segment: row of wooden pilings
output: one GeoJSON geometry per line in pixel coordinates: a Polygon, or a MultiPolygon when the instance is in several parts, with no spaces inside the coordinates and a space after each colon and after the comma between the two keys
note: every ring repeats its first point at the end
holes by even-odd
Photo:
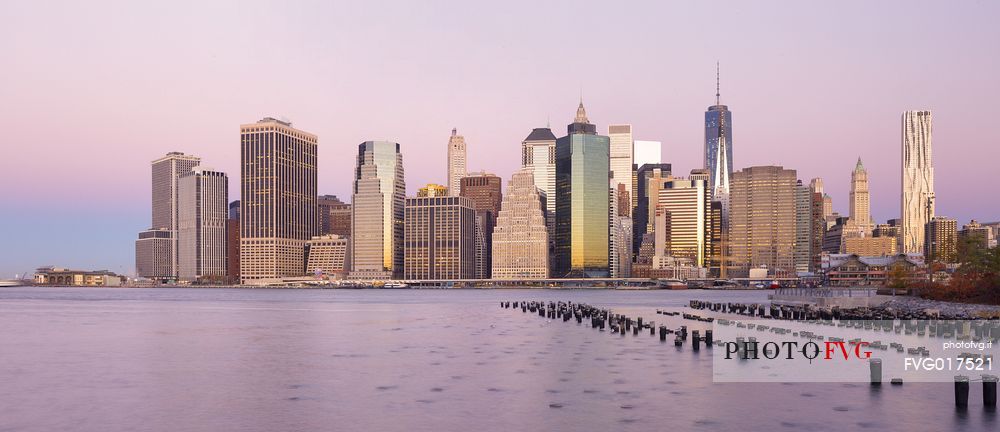
{"type": "MultiPolygon", "coordinates": [[[[874,313],[866,309],[821,309],[808,306],[768,305],[729,303],[715,303],[692,300],[689,305],[692,309],[737,314],[753,317],[788,320],[807,321],[855,320],[860,322],[859,326],[867,329],[889,331],[893,330],[893,319],[901,320],[901,326],[895,329],[905,328],[907,334],[929,330],[930,336],[950,337],[960,323],[953,320],[941,321],[934,325],[908,322],[916,318],[912,314],[874,313]],[[885,321],[890,322],[886,328],[885,321]]],[[[500,303],[501,308],[520,309],[524,313],[533,313],[548,319],[566,321],[574,320],[580,325],[587,318],[592,328],[624,336],[628,333],[638,336],[640,332],[648,331],[651,336],[659,335],[660,342],[666,342],[668,335],[674,334],[674,346],[681,347],[690,338],[687,326],[671,329],[664,325],[656,326],[654,321],[644,322],[642,317],[631,317],[585,304],[569,302],[507,301],[500,303]]],[[[983,383],[983,407],[995,408],[998,377],[987,374],[976,380],[962,375],[954,377],[955,403],[960,409],[968,406],[970,381],[979,381],[983,383]]],[[[996,337],[1000,332],[995,332],[997,321],[979,322],[970,333],[970,338],[978,339],[996,337]]],[[[712,330],[706,330],[703,336],[695,329],[689,333],[693,351],[699,350],[702,343],[711,348],[714,342],[712,330]]],[[[881,385],[882,379],[881,359],[874,358],[870,360],[871,385],[881,385]]],[[[713,318],[683,313],[683,319],[712,322],[713,318]]],[[[657,310],[657,314],[676,316],[678,312],[657,310]]],[[[893,378],[890,383],[901,385],[902,379],[893,378]]]]}
{"type": "Polygon", "coordinates": [[[731,303],[718,303],[690,300],[689,307],[693,309],[735,314],[764,319],[811,321],[821,324],[903,334],[973,341],[1000,341],[1000,320],[995,318],[987,319],[963,319],[955,318],[943,319],[935,315],[866,308],[821,308],[810,305],[771,305],[731,303]]]}
{"type": "MultiPolygon", "coordinates": [[[[703,336],[699,330],[694,330],[689,333],[687,326],[681,326],[676,329],[669,328],[665,325],[658,325],[653,321],[644,322],[642,317],[631,317],[621,314],[615,314],[609,309],[602,309],[585,304],[569,302],[508,301],[500,303],[501,308],[510,309],[520,309],[524,313],[532,313],[548,319],[567,321],[574,320],[581,325],[585,319],[590,321],[591,328],[601,331],[608,329],[611,334],[618,334],[624,337],[628,333],[638,336],[642,332],[648,330],[650,337],[658,334],[660,342],[666,342],[668,335],[674,335],[674,345],[680,347],[690,339],[693,350],[698,351],[703,343],[711,349],[713,342],[713,330],[706,330],[703,336]]],[[[676,312],[656,312],[668,315],[676,315],[676,312]]]]}

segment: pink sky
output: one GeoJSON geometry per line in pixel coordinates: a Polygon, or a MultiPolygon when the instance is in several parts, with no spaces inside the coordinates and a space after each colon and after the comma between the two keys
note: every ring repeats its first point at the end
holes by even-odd
{"type": "Polygon", "coordinates": [[[702,165],[703,110],[714,101],[715,61],[722,62],[722,100],[734,113],[734,166],[777,164],[798,170],[800,178],[822,177],[838,211],[846,213],[850,172],[860,155],[870,172],[874,217],[881,222],[899,213],[900,113],[908,109],[933,109],[938,214],[967,219],[1000,220],[1000,201],[986,176],[997,170],[998,148],[992,104],[1000,95],[1000,56],[995,55],[1000,7],[997,2],[839,2],[822,5],[802,2],[526,2],[363,2],[274,2],[9,2],[0,16],[0,123],[4,131],[0,176],[0,278],[47,264],[132,272],[133,237],[149,224],[149,162],[170,150],[191,153],[230,175],[232,200],[238,198],[238,126],[266,116],[284,116],[300,128],[318,135],[320,142],[320,192],[349,197],[356,145],[366,139],[388,139],[402,143],[409,193],[428,182],[444,183],[446,145],[452,126],[467,138],[470,170],[486,169],[507,179],[519,163],[520,140],[549,119],[558,136],[572,119],[582,87],[589,118],[604,132],[609,123],[632,122],[637,139],[662,140],[664,158],[680,174],[702,165]]]}

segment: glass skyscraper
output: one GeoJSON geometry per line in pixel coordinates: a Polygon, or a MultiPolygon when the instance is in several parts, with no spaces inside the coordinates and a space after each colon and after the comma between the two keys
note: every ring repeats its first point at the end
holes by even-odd
{"type": "Polygon", "coordinates": [[[351,248],[352,270],[350,277],[360,279],[386,279],[403,277],[404,253],[403,246],[404,234],[405,188],[402,158],[399,143],[384,141],[367,141],[359,145],[353,191],[352,236],[351,248]]]}
{"type": "Polygon", "coordinates": [[[733,172],[732,129],[732,115],[727,106],[721,104],[718,68],[717,64],[717,83],[716,104],[709,107],[705,113],[705,125],[704,168],[709,170],[709,186],[713,200],[721,201],[723,205],[724,220],[728,215],[728,196],[731,176],[733,172]]]}
{"type": "Polygon", "coordinates": [[[714,199],[721,200],[729,189],[730,177],[733,171],[732,132],[732,114],[726,105],[716,105],[708,108],[705,114],[705,151],[704,158],[705,168],[709,170],[710,180],[710,187],[714,199]]]}
{"type": "Polygon", "coordinates": [[[568,126],[568,135],[557,140],[556,145],[556,214],[555,265],[553,277],[609,277],[609,206],[610,138],[596,134],[596,126],[588,122],[582,101],[578,108],[574,122],[568,126]]]}

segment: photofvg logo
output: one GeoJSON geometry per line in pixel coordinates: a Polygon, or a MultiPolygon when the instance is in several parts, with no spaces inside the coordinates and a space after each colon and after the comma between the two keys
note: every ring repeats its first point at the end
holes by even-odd
{"type": "Polygon", "coordinates": [[[738,358],[744,360],[756,360],[762,358],[773,360],[783,355],[788,360],[792,360],[797,357],[811,360],[839,360],[842,355],[843,360],[859,359],[864,360],[870,359],[873,351],[867,350],[871,343],[863,341],[853,341],[846,343],[842,340],[823,341],[819,343],[811,341],[803,343],[796,341],[787,341],[777,342],[773,341],[759,342],[754,337],[746,338],[738,337],[736,341],[724,342],[726,359],[738,358]]]}
{"type": "Polygon", "coordinates": [[[716,349],[711,351],[713,358],[713,379],[717,382],[900,382],[953,382],[957,375],[988,379],[1000,369],[995,363],[998,358],[997,340],[1000,336],[1000,320],[854,321],[825,320],[807,321],[742,320],[716,319],[713,323],[716,349]]]}

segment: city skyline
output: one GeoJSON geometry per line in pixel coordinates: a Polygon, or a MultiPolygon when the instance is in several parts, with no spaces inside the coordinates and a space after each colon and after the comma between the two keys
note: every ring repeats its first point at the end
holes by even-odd
{"type": "MultiPolygon", "coordinates": [[[[148,162],[172,150],[200,156],[205,166],[228,174],[235,185],[239,180],[238,125],[267,116],[288,116],[298,126],[319,136],[319,194],[350,196],[353,146],[364,140],[384,138],[400,143],[408,156],[407,196],[414,196],[419,184],[446,182],[444,138],[452,127],[459,127],[470,143],[468,170],[486,170],[506,179],[520,166],[520,141],[534,128],[567,124],[582,85],[589,116],[599,125],[631,123],[635,139],[663,141],[663,160],[681,173],[701,166],[703,109],[714,102],[714,61],[723,63],[723,102],[738,115],[733,126],[739,138],[734,170],[757,165],[780,165],[797,170],[802,180],[821,176],[838,212],[848,213],[849,168],[861,156],[870,174],[872,215],[877,224],[899,216],[899,114],[906,110],[934,111],[936,213],[959,221],[1000,219],[1000,204],[979,199],[986,191],[976,173],[989,172],[989,158],[969,157],[992,148],[963,125],[990,121],[975,102],[1000,96],[995,76],[998,60],[970,51],[949,49],[970,40],[996,40],[997,31],[984,18],[995,15],[997,5],[916,7],[893,19],[898,4],[865,5],[866,18],[853,17],[853,7],[830,11],[830,18],[820,21],[794,4],[773,15],[736,5],[732,14],[712,15],[737,33],[755,19],[802,31],[804,42],[782,41],[766,31],[747,32],[746,40],[721,49],[714,34],[687,47],[673,40],[694,30],[666,12],[689,13],[693,22],[709,20],[706,6],[636,5],[651,16],[599,6],[576,18],[592,23],[600,16],[627,16],[640,25],[656,17],[675,24],[654,30],[638,25],[621,35],[599,34],[581,36],[600,49],[628,40],[635,65],[627,71],[599,62],[592,71],[554,81],[554,75],[481,69],[500,55],[515,66],[535,61],[554,66],[560,60],[552,53],[566,40],[555,36],[538,48],[501,27],[505,19],[521,19],[516,7],[499,10],[494,18],[462,6],[417,8],[409,5],[389,15],[386,25],[401,24],[401,32],[464,15],[482,28],[464,24],[378,51],[362,42],[349,46],[342,41],[316,42],[323,35],[283,28],[272,43],[287,47],[281,56],[306,62],[303,69],[270,78],[270,67],[251,73],[237,71],[245,65],[240,46],[252,46],[212,30],[215,17],[240,34],[263,16],[210,6],[202,19],[176,11],[137,11],[136,23],[109,23],[99,11],[70,5],[49,18],[71,30],[86,22],[107,24],[76,38],[73,53],[57,48],[65,34],[41,35],[19,23],[50,11],[33,5],[15,5],[1,34],[21,41],[14,47],[9,79],[0,85],[11,103],[0,109],[9,138],[19,149],[3,160],[0,180],[9,185],[40,177],[40,165],[60,174],[25,187],[4,188],[0,200],[17,211],[3,213],[0,234],[7,246],[0,254],[0,276],[26,272],[44,264],[132,273],[134,233],[148,228],[148,162]],[[399,61],[419,71],[414,78],[378,71],[365,79],[337,68],[337,77],[323,77],[333,57],[360,64],[422,42],[452,37],[451,31],[468,32],[473,43],[501,36],[513,39],[504,48],[491,43],[486,54],[476,54],[459,43],[440,43],[421,59],[406,55],[399,61]],[[171,17],[190,25],[198,48],[178,59],[192,72],[154,71],[160,63],[188,46],[150,37],[141,24],[165,25],[171,17]],[[135,65],[110,74],[119,63],[101,63],[133,45],[111,36],[130,31],[153,48],[135,53],[135,65]],[[830,36],[838,18],[855,22],[857,30],[841,42],[830,36]],[[276,90],[243,97],[241,85],[267,79],[276,90]],[[93,155],[115,153],[115,170],[92,170],[93,155]],[[379,89],[369,101],[343,87],[347,85],[379,89]],[[961,28],[932,29],[937,18],[965,23],[961,28]],[[52,218],[68,207],[75,213],[67,226],[52,218]],[[70,77],[52,78],[68,62],[78,65],[70,77]],[[477,104],[456,102],[476,91],[477,104]],[[783,22],[796,15],[807,18],[802,25],[783,22]],[[424,89],[412,84],[438,74],[424,89]],[[38,49],[65,55],[33,57],[38,49]],[[840,77],[844,66],[854,72],[851,81],[840,77]],[[186,124],[185,128],[160,128],[161,123],[186,124]],[[656,44],[637,37],[651,31],[656,44]],[[66,247],[51,248],[57,234],[66,247]],[[661,69],[660,52],[671,68],[661,69]],[[378,112],[394,99],[401,103],[378,112]],[[470,66],[447,72],[464,61],[470,66]],[[497,112],[510,114],[497,123],[497,112]],[[936,60],[920,59],[926,51],[936,60]],[[44,124],[47,134],[34,134],[44,124]]],[[[315,20],[292,8],[269,11],[294,20],[315,20]]],[[[543,17],[552,16],[557,6],[539,5],[543,17]]],[[[370,11],[346,10],[345,18],[364,16],[370,11]]],[[[553,34],[567,25],[551,21],[553,34]]],[[[315,16],[330,19],[333,11],[320,11],[315,16]]],[[[231,187],[230,200],[242,198],[231,187]]]]}

